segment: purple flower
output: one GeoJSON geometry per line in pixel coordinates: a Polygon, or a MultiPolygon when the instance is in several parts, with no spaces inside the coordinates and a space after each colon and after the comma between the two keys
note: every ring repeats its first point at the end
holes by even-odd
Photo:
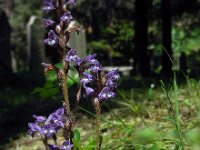
{"type": "Polygon", "coordinates": [[[48,146],[49,150],[60,150],[60,148],[56,145],[48,144],[48,146]]]}
{"type": "Polygon", "coordinates": [[[58,127],[54,124],[44,124],[44,125],[41,129],[39,133],[47,138],[48,138],[57,133],[58,127]]]}
{"type": "Polygon", "coordinates": [[[90,88],[91,87],[84,86],[85,90],[87,96],[89,96],[94,93],[94,89],[90,88]]]}
{"type": "Polygon", "coordinates": [[[34,115],[32,116],[36,119],[35,123],[29,123],[28,125],[30,129],[29,128],[28,133],[32,135],[33,136],[35,132],[39,132],[40,134],[41,135],[46,137],[47,138],[48,138],[57,133],[57,132],[60,128],[64,128],[64,110],[65,112],[64,107],[62,107],[58,109],[51,114],[49,116],[46,120],[46,118],[42,116],[38,116],[34,115]]]}
{"type": "Polygon", "coordinates": [[[71,142],[67,140],[65,141],[64,141],[62,146],[61,149],[62,150],[71,150],[71,149],[74,145],[70,143],[71,142]]]}
{"type": "Polygon", "coordinates": [[[97,59],[95,59],[96,55],[97,54],[91,54],[93,55],[89,55],[84,58],[83,58],[82,62],[85,63],[86,63],[89,62],[87,63],[93,62],[97,59]]]}
{"type": "Polygon", "coordinates": [[[69,11],[65,13],[64,13],[62,17],[60,18],[61,20],[62,21],[68,24],[70,23],[70,22],[73,18],[70,11],[69,11]]]}
{"type": "Polygon", "coordinates": [[[76,1],[77,0],[68,0],[64,3],[67,5],[75,5],[76,1]]]}
{"type": "Polygon", "coordinates": [[[112,79],[110,80],[116,81],[120,79],[118,78],[120,78],[118,69],[114,69],[116,70],[113,70],[107,73],[105,76],[107,79],[112,79]]]}
{"type": "Polygon", "coordinates": [[[105,100],[111,98],[115,96],[115,93],[111,91],[112,90],[108,87],[104,87],[100,93],[98,95],[99,100],[105,100]]]}
{"type": "Polygon", "coordinates": [[[54,47],[58,44],[58,37],[53,30],[50,30],[48,34],[48,38],[44,40],[44,44],[54,47]]]}
{"type": "Polygon", "coordinates": [[[90,67],[91,72],[94,73],[98,73],[99,70],[102,70],[102,68],[100,64],[98,63],[95,64],[90,67]]]}
{"type": "Polygon", "coordinates": [[[55,23],[53,20],[49,19],[43,19],[42,22],[43,22],[43,26],[46,28],[54,25],[55,23]]]}
{"type": "Polygon", "coordinates": [[[62,107],[58,109],[55,111],[56,116],[57,115],[64,115],[65,109],[66,108],[62,107]]]}
{"type": "Polygon", "coordinates": [[[28,130],[28,134],[29,134],[33,137],[35,132],[40,132],[41,131],[41,127],[37,124],[39,123],[28,123],[28,125],[30,129],[28,130]]]}
{"type": "Polygon", "coordinates": [[[46,124],[55,124],[53,125],[57,126],[57,128],[64,128],[64,121],[63,117],[64,113],[64,107],[62,107],[60,108],[51,114],[50,114],[45,123],[46,124]]]}
{"type": "Polygon", "coordinates": [[[71,62],[76,62],[77,63],[81,61],[81,60],[77,55],[75,50],[73,49],[71,49],[67,54],[65,58],[66,61],[71,62]]]}
{"type": "Polygon", "coordinates": [[[83,72],[82,76],[83,76],[80,80],[80,82],[84,85],[85,85],[92,81],[92,75],[85,72],[83,72]]]}
{"type": "Polygon", "coordinates": [[[97,54],[91,54],[93,55],[89,55],[82,59],[83,60],[79,62],[78,65],[83,64],[84,64],[84,68],[87,69],[91,69],[89,70],[93,73],[96,73],[100,70],[102,70],[102,67],[99,62],[95,59],[96,55],[97,54]]]}
{"type": "Polygon", "coordinates": [[[53,0],[44,0],[44,4],[43,9],[45,12],[45,13],[49,13],[48,12],[55,9],[55,8],[54,4],[55,6],[55,1],[53,0]]]}
{"type": "Polygon", "coordinates": [[[109,79],[108,79],[105,84],[105,86],[111,88],[109,89],[113,89],[117,87],[117,83],[113,82],[113,80],[109,79]]]}
{"type": "Polygon", "coordinates": [[[37,119],[35,121],[35,122],[42,123],[44,123],[46,121],[46,117],[33,115],[33,118],[37,119]]]}

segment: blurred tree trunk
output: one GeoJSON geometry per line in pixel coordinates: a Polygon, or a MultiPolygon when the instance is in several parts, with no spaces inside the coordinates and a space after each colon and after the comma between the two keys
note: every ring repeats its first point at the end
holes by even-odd
{"type": "Polygon", "coordinates": [[[150,72],[150,66],[149,57],[147,52],[148,38],[148,20],[147,16],[148,12],[148,0],[136,0],[135,5],[136,12],[135,13],[135,44],[134,57],[133,55],[134,60],[133,69],[134,69],[134,73],[138,73],[142,76],[145,77],[149,76],[150,72]]]}
{"type": "Polygon", "coordinates": [[[172,52],[171,41],[172,43],[171,34],[171,0],[162,0],[162,39],[163,45],[162,62],[162,75],[166,77],[170,77],[172,74],[172,52]]]}
{"type": "Polygon", "coordinates": [[[106,1],[107,9],[107,26],[112,26],[113,20],[115,14],[116,2],[115,0],[108,0],[110,1],[106,1]]]}

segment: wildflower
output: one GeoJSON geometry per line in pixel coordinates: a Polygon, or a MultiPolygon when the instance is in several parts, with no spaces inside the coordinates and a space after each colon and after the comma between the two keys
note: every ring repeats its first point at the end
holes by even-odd
{"type": "Polygon", "coordinates": [[[44,0],[44,4],[43,9],[45,12],[45,13],[49,13],[47,12],[51,11],[55,9],[55,1],[53,0],[44,0]]]}
{"type": "Polygon", "coordinates": [[[43,26],[46,28],[54,25],[55,23],[56,22],[50,19],[43,19],[42,22],[43,22],[43,26]]]}
{"type": "Polygon", "coordinates": [[[105,84],[105,86],[111,88],[109,89],[113,89],[117,87],[117,83],[110,79],[108,79],[105,84]]]}
{"type": "Polygon", "coordinates": [[[47,138],[51,137],[55,134],[57,133],[58,129],[58,128],[55,124],[51,123],[53,124],[44,124],[40,131],[39,130],[40,135],[42,135],[46,137],[47,138]]]}
{"type": "Polygon", "coordinates": [[[61,149],[62,150],[71,150],[71,149],[73,146],[73,144],[69,143],[71,142],[67,140],[65,141],[64,141],[62,146],[61,149]]]}
{"type": "Polygon", "coordinates": [[[92,75],[85,72],[83,72],[82,76],[83,76],[80,80],[80,82],[84,85],[85,85],[92,81],[92,75]]]}
{"type": "Polygon", "coordinates": [[[76,62],[77,63],[81,61],[81,59],[76,55],[76,51],[73,49],[71,49],[67,54],[65,58],[66,61],[71,62],[76,62]]]}
{"type": "Polygon", "coordinates": [[[86,96],[90,96],[93,92],[94,94],[94,89],[90,88],[91,87],[84,86],[86,94],[86,96]]]}
{"type": "Polygon", "coordinates": [[[62,17],[60,18],[62,22],[63,21],[65,23],[69,24],[70,22],[73,18],[70,11],[69,11],[65,13],[64,13],[62,17]]]}
{"type": "Polygon", "coordinates": [[[45,123],[46,124],[52,123],[56,125],[58,129],[59,128],[64,128],[64,118],[63,120],[64,116],[63,118],[64,112],[64,108],[62,108],[64,107],[60,108],[51,114],[49,116],[45,123]]]}
{"type": "Polygon", "coordinates": [[[53,30],[50,30],[48,34],[48,38],[44,40],[44,44],[54,47],[58,44],[58,37],[53,30]]]}
{"type": "Polygon", "coordinates": [[[99,100],[105,100],[111,98],[115,96],[115,93],[111,91],[112,90],[108,87],[104,87],[100,93],[98,95],[99,100]]]}
{"type": "Polygon", "coordinates": [[[90,67],[90,71],[93,73],[98,73],[98,71],[102,70],[102,68],[100,64],[98,63],[95,64],[90,67]]]}
{"type": "Polygon", "coordinates": [[[95,56],[96,58],[96,54],[91,54],[93,55],[89,55],[84,58],[83,59],[81,63],[90,63],[96,61],[95,56]]]}
{"type": "Polygon", "coordinates": [[[41,135],[47,138],[51,137],[52,136],[57,133],[57,132],[60,128],[64,128],[64,121],[65,121],[63,116],[64,114],[64,107],[61,107],[51,114],[50,114],[48,118],[46,120],[46,117],[33,115],[34,118],[36,119],[34,123],[28,123],[29,128],[28,133],[33,136],[35,132],[37,132],[41,135]]]}
{"type": "Polygon", "coordinates": [[[102,70],[102,67],[99,62],[95,59],[96,55],[97,54],[91,54],[93,55],[89,55],[82,59],[83,60],[79,62],[78,65],[83,64],[84,64],[84,68],[86,69],[90,69],[91,74],[92,73],[96,73],[100,70],[102,70]]]}
{"type": "Polygon", "coordinates": [[[105,76],[107,79],[110,79],[114,81],[118,81],[119,79],[120,78],[118,69],[114,69],[116,70],[113,70],[107,73],[105,76]]]}
{"type": "Polygon", "coordinates": [[[46,121],[46,117],[33,115],[33,117],[37,120],[34,122],[43,123],[46,121]]]}
{"type": "Polygon", "coordinates": [[[41,131],[41,127],[37,124],[39,123],[28,123],[28,125],[30,129],[28,130],[28,134],[29,134],[33,137],[35,133],[36,132],[40,132],[41,131]]]}

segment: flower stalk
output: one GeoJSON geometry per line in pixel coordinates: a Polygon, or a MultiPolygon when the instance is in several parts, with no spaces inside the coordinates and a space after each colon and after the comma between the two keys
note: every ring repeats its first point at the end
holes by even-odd
{"type": "Polygon", "coordinates": [[[95,102],[94,106],[95,104],[96,116],[96,150],[100,150],[101,149],[102,139],[101,130],[100,125],[100,121],[101,109],[101,105],[98,99],[99,98],[94,98],[94,104],[95,102]]]}
{"type": "MultiPolygon", "coordinates": [[[[70,105],[68,92],[67,81],[67,75],[66,74],[67,70],[65,69],[64,69],[62,77],[61,86],[62,84],[62,91],[63,95],[66,108],[66,112],[69,117],[70,115],[71,112],[70,111],[70,105]]],[[[63,64],[64,66],[68,66],[65,61],[66,60],[63,60],[63,64]]]]}

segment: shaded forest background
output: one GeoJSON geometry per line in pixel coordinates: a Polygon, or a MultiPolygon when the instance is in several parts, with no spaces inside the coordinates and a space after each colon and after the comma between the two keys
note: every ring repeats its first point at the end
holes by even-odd
{"type": "MultiPolygon", "coordinates": [[[[87,53],[98,53],[102,63],[107,66],[112,65],[117,66],[122,65],[129,66],[133,66],[132,75],[139,75],[145,77],[154,77],[159,76],[170,77],[172,74],[172,69],[179,71],[183,75],[189,74],[189,75],[198,77],[199,73],[199,68],[200,58],[199,54],[200,44],[199,45],[200,38],[199,36],[200,30],[199,26],[200,4],[199,0],[178,0],[174,1],[166,0],[129,0],[125,1],[119,0],[112,0],[108,1],[104,0],[99,1],[93,0],[79,0],[77,5],[78,9],[73,9],[74,18],[80,22],[85,27],[87,38],[87,53]]],[[[13,0],[8,0],[1,4],[3,4],[9,18],[12,30],[11,41],[12,51],[13,51],[17,61],[17,71],[22,73],[25,69],[26,51],[27,46],[26,33],[25,27],[31,15],[35,15],[41,18],[44,16],[40,8],[42,1],[13,0]]]]}

